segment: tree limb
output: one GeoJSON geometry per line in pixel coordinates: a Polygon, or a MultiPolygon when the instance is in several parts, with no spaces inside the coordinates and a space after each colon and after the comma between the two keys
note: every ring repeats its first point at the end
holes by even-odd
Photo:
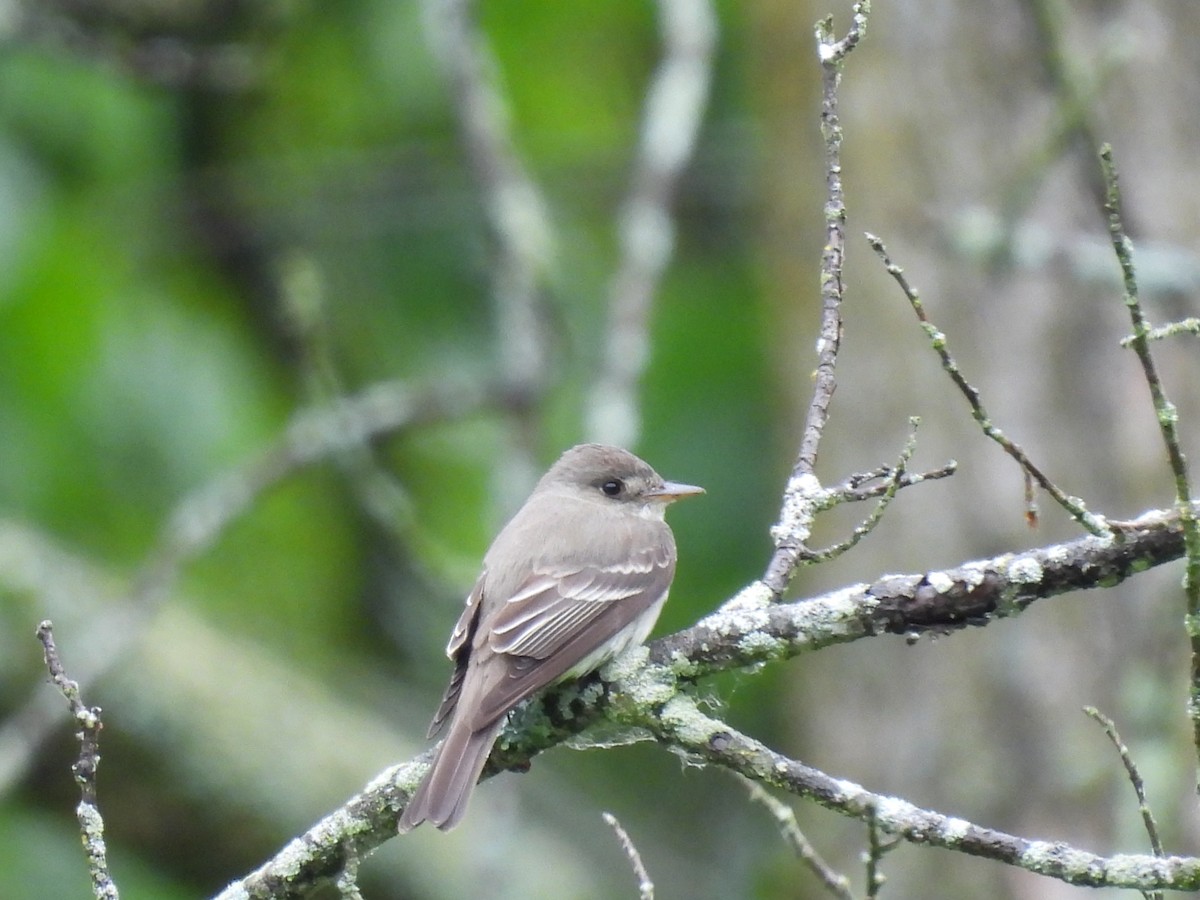
{"type": "MultiPolygon", "coordinates": [[[[792,761],[699,712],[685,690],[701,677],[795,656],[831,644],[890,633],[914,638],[925,631],[946,632],[1016,614],[1037,600],[1072,591],[1116,585],[1129,576],[1182,557],[1185,545],[1176,511],[1153,511],[1126,525],[1122,541],[1087,536],[1074,541],[967,563],[949,570],[887,577],[795,603],[771,603],[769,588],[757,581],[696,625],[627,653],[597,674],[552,691],[515,711],[492,755],[485,777],[507,769],[526,768],[535,755],[570,738],[604,717],[635,729],[646,729],[671,746],[860,818],[873,804],[879,828],[918,843],[947,847],[1007,862],[1076,884],[1175,889],[1200,887],[1200,860],[1125,856],[1103,858],[1062,844],[1041,842],[999,833],[870,792],[792,761]]],[[[282,849],[278,855],[218,895],[221,899],[299,896],[314,884],[336,879],[346,861],[360,858],[394,836],[396,823],[432,752],[383,771],[359,794],[282,849]]]]}

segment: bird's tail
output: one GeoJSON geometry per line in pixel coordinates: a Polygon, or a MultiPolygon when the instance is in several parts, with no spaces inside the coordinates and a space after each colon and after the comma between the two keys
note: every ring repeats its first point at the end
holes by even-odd
{"type": "Polygon", "coordinates": [[[462,722],[452,722],[448,735],[439,747],[430,768],[411,797],[398,823],[399,833],[405,833],[426,820],[445,832],[457,825],[465,813],[468,802],[503,723],[503,717],[498,722],[479,731],[472,731],[462,722]]]}

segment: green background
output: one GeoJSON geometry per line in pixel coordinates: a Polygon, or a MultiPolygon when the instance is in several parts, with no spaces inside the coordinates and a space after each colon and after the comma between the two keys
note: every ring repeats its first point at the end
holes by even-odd
{"type": "MultiPolygon", "coordinates": [[[[415,755],[449,669],[440,651],[490,538],[530,485],[508,462],[522,444],[539,468],[585,436],[583,407],[600,358],[621,203],[659,43],[652,4],[481,3],[478,12],[511,116],[512,139],[551,211],[555,255],[539,288],[552,352],[546,393],[523,413],[495,404],[374,440],[365,454],[334,457],[287,475],[186,562],[163,601],[130,610],[135,582],[185,496],[255,461],[300,411],[396,378],[416,385],[499,384],[503,357],[491,287],[497,249],[419,3],[386,1],[128,3],[15,5],[0,55],[0,897],[87,897],[88,886],[74,821],[73,740],[65,721],[32,745],[25,710],[61,716],[65,704],[45,683],[34,626],[51,616],[66,665],[105,712],[100,787],[112,868],[127,898],[193,897],[216,892],[359,789],[386,765],[415,755]]],[[[916,469],[960,460],[957,477],[905,492],[860,551],[796,579],[798,597],[892,572],[916,572],[1076,535],[1047,502],[1039,531],[1024,526],[1020,473],[976,430],[860,233],[880,233],[918,286],[995,417],[1070,492],[1114,517],[1170,504],[1170,485],[1136,365],[1115,344],[1128,328],[1094,193],[1093,132],[1117,146],[1150,312],[1158,320],[1197,313],[1197,49],[1198,9],[1174,4],[1077,9],[1060,21],[1070,83],[1055,62],[1054,19],[1033,3],[881,5],[846,73],[843,100],[850,251],[845,350],[820,472],[829,483],[895,460],[912,414],[924,417],[916,469]],[[1082,91],[1083,122],[1070,118],[1069,92],[1082,91]]],[[[735,725],[832,774],[1000,829],[1109,852],[1145,849],[1130,791],[1104,738],[1077,710],[1092,702],[1114,717],[1140,758],[1171,847],[1186,850],[1198,837],[1184,706],[1187,658],[1175,570],[1120,590],[1047,602],[1019,619],[907,647],[900,638],[865,641],[703,686],[735,725]]],[[[826,6],[719,3],[720,37],[706,122],[676,198],[677,251],[656,296],[637,450],[667,477],[706,486],[707,496],[672,509],[680,569],[658,635],[689,625],[762,573],[811,384],[823,229],[819,80],[810,27],[826,6]]],[[[424,829],[387,845],[362,867],[366,897],[633,897],[634,878],[600,812],[613,811],[638,845],[662,897],[821,897],[820,889],[733,779],[644,744],[602,752],[557,751],[480,788],[466,824],[448,836],[424,829]]],[[[886,859],[890,896],[1058,897],[1076,892],[947,853],[903,847],[886,859]]],[[[824,855],[861,883],[862,827],[798,803],[802,823],[824,855]]],[[[1196,349],[1182,341],[1160,349],[1195,456],[1196,349]]],[[[856,506],[822,519],[816,543],[838,541],[867,510],[856,506]]]]}

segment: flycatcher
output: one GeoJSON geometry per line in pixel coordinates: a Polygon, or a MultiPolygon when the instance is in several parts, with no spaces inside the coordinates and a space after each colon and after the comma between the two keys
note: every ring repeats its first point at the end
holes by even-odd
{"type": "Polygon", "coordinates": [[[472,792],[508,712],[527,697],[552,683],[591,672],[648,636],[667,597],[675,573],[676,545],[663,513],[678,498],[703,493],[703,488],[663,480],[646,462],[621,448],[587,443],[566,451],[541,479],[527,500],[494,540],[446,649],[455,669],[429,730],[431,738],[448,726],[446,737],[398,823],[401,834],[428,820],[444,831],[460,822],[472,792]]]}

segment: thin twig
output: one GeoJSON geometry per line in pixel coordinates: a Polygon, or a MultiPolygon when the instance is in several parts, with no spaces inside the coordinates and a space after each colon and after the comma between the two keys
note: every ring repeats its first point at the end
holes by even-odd
{"type": "Polygon", "coordinates": [[[104,823],[98,807],[96,780],[100,760],[99,735],[102,728],[101,709],[84,705],[78,683],[69,678],[59,656],[53,635],[53,625],[48,619],[38,625],[36,636],[43,646],[44,659],[52,681],[67,700],[71,714],[80,729],[77,735],[80,745],[78,761],[72,766],[72,772],[81,792],[81,800],[76,810],[88,863],[94,897],[98,900],[119,900],[119,891],[109,872],[104,834],[104,823]]]}
{"type": "Polygon", "coordinates": [[[1084,528],[1094,535],[1102,537],[1112,536],[1114,532],[1104,517],[1088,511],[1082,500],[1065,494],[1032,462],[1022,448],[1006,436],[991,420],[983,405],[980,393],[966,380],[949,350],[945,334],[929,319],[917,291],[908,281],[901,267],[892,261],[882,241],[868,232],[866,238],[910,303],[941,362],[943,368],[969,403],[972,415],[985,435],[1001,446],[1020,466],[1024,473],[1031,477],[1084,528]]]}
{"type": "Polygon", "coordinates": [[[855,900],[848,877],[836,871],[825,861],[800,828],[793,809],[769,793],[759,784],[739,774],[738,779],[743,783],[749,793],[751,800],[764,806],[774,819],[781,835],[797,856],[816,876],[830,893],[841,900],[855,900]]]}
{"type": "Polygon", "coordinates": [[[607,824],[613,829],[638,881],[639,897],[643,900],[654,900],[654,885],[645,867],[638,850],[629,836],[615,816],[607,812],[603,812],[602,816],[607,824]]]}
{"type": "MultiPolygon", "coordinates": [[[[885,511],[901,487],[907,465],[916,449],[916,430],[919,425],[919,418],[913,416],[910,420],[910,434],[895,466],[891,468],[891,475],[883,486],[878,502],[868,516],[856,526],[849,538],[822,550],[805,552],[803,556],[815,562],[829,561],[842,555],[855,546],[879,524],[885,511]]],[[[834,492],[827,492],[832,504],[839,495],[834,492]]]]}
{"type": "MultiPolygon", "coordinates": [[[[1200,318],[1192,318],[1185,319],[1163,326],[1150,329],[1144,333],[1143,338],[1149,341],[1160,340],[1180,334],[1200,335],[1200,318]]],[[[1138,337],[1130,336],[1121,340],[1121,346],[1127,348],[1133,346],[1138,337]]]]}
{"type": "MultiPolygon", "coordinates": [[[[1047,877],[1082,886],[1185,890],[1200,889],[1200,858],[1119,855],[1106,858],[1060,842],[1037,841],[980,826],[966,820],[918,807],[898,797],[880,795],[846,779],[836,778],[788,757],[706,713],[692,696],[682,693],[672,698],[657,716],[636,719],[636,725],[649,729],[659,741],[686,751],[706,763],[734,771],[760,783],[780,788],[847,816],[873,824],[879,833],[893,835],[915,845],[940,847],[977,857],[995,860],[1047,877]]],[[[880,857],[895,846],[876,837],[880,857]]]]}
{"type": "Polygon", "coordinates": [[[675,230],[670,207],[677,183],[692,155],[707,104],[717,32],[717,19],[710,0],[657,0],[663,55],[646,95],[639,143],[629,190],[619,216],[620,259],[609,289],[609,314],[602,361],[588,402],[586,432],[591,439],[623,446],[636,445],[641,428],[637,390],[650,355],[650,314],[654,297],[673,250],[675,230]]]}
{"type": "Polygon", "coordinates": [[[836,498],[836,502],[856,502],[878,497],[888,491],[894,480],[900,489],[920,484],[926,481],[937,480],[953,476],[957,470],[957,461],[951,460],[938,468],[915,474],[906,471],[898,472],[891,466],[882,466],[870,472],[856,473],[848,477],[841,483],[826,489],[830,495],[836,498]]]}
{"type": "MultiPolygon", "coordinates": [[[[1094,707],[1089,706],[1084,708],[1085,714],[1100,724],[1117,751],[1137,797],[1139,810],[1155,857],[1162,857],[1166,855],[1158,830],[1158,826],[1147,799],[1144,782],[1128,748],[1121,738],[1113,721],[1094,707]]],[[[1147,894],[1148,900],[1163,900],[1160,892],[1151,892],[1147,894]]]]}
{"type": "Polygon", "coordinates": [[[495,397],[477,384],[444,381],[429,388],[416,388],[402,382],[378,383],[356,396],[341,398],[327,407],[301,411],[289,423],[281,437],[248,463],[225,472],[184,498],[174,509],[154,551],[142,567],[135,583],[133,601],[137,606],[156,605],[170,589],[181,564],[206,549],[233,520],[245,512],[266,491],[300,469],[364,445],[381,436],[419,424],[459,418],[495,401],[495,397]]]}
{"type": "MultiPolygon", "coordinates": [[[[1042,64],[1055,107],[1046,118],[1047,128],[1023,159],[1018,161],[1015,175],[1005,187],[1003,194],[1002,220],[1008,224],[1006,245],[1011,247],[1012,225],[1022,218],[1031,204],[1043,195],[1043,183],[1058,159],[1074,149],[1081,157],[1098,145],[1097,112],[1112,76],[1125,70],[1128,63],[1127,53],[1118,42],[1102,41],[1080,54],[1069,39],[1071,7],[1065,0],[1023,0],[1033,35],[1032,53],[1042,64]]],[[[1097,198],[1103,195],[1103,185],[1090,168],[1085,173],[1089,189],[1097,198]]]]}
{"type": "MultiPolygon", "coordinates": [[[[1200,758],[1200,524],[1192,507],[1188,468],[1179,440],[1177,409],[1167,396],[1157,371],[1149,346],[1148,335],[1151,329],[1141,307],[1132,244],[1123,225],[1119,180],[1111,146],[1104,144],[1099,153],[1106,187],[1105,207],[1112,245],[1122,271],[1124,286],[1124,301],[1131,317],[1133,329],[1131,345],[1141,365],[1151,396],[1175,485],[1175,502],[1179,513],[1186,551],[1184,583],[1187,611],[1185,626],[1192,652],[1189,714],[1192,720],[1194,749],[1200,758]]],[[[1200,794],[1200,769],[1196,789],[1200,794]]]]}
{"type": "Polygon", "coordinates": [[[822,492],[815,473],[819,444],[827,422],[836,383],[836,367],[842,333],[841,307],[844,291],[843,277],[846,213],[841,176],[842,131],[838,113],[838,93],[843,62],[865,35],[871,5],[865,0],[854,4],[852,25],[843,40],[833,38],[831,18],[820,21],[814,28],[822,73],[821,131],[825,149],[826,198],[824,208],[826,234],[820,269],[822,312],[813,390],[797,455],[790,475],[778,524],[771,530],[775,548],[762,580],[776,598],[781,598],[798,564],[811,531],[812,520],[819,510],[814,503],[822,492]]]}

